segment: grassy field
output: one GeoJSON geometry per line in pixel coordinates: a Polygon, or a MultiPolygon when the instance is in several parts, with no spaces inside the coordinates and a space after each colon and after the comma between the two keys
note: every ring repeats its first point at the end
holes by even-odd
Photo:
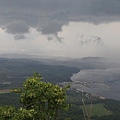
{"type": "Polygon", "coordinates": [[[4,90],[0,90],[0,94],[9,93],[10,93],[10,89],[2,89],[4,90]]]}
{"type": "MultiPolygon", "coordinates": [[[[101,116],[108,115],[112,114],[110,111],[105,108],[104,109],[104,104],[93,104],[92,106],[92,110],[91,109],[91,105],[86,105],[87,111],[91,111],[93,112],[91,112],[92,116],[98,115],[96,116],[101,116]]],[[[85,107],[81,106],[82,109],[85,109],[85,107]]]]}

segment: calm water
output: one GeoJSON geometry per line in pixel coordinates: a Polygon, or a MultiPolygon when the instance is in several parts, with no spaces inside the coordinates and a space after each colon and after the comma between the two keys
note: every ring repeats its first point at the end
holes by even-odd
{"type": "Polygon", "coordinates": [[[103,96],[107,98],[110,98],[118,100],[120,100],[120,68],[114,68],[114,69],[98,70],[85,70],[78,72],[80,73],[74,74],[73,74],[72,78],[71,76],[71,80],[75,82],[75,83],[72,87],[78,88],[79,89],[83,91],[95,94],[99,93],[102,97],[103,96]]]}

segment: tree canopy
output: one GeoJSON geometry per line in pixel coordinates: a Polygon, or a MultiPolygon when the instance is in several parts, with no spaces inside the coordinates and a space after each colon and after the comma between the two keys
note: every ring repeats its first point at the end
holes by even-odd
{"type": "Polygon", "coordinates": [[[52,83],[47,82],[43,82],[42,79],[41,75],[40,75],[37,73],[35,73],[34,76],[32,76],[26,79],[26,80],[24,83],[22,88],[10,90],[13,92],[21,94],[20,95],[20,101],[22,105],[22,107],[18,109],[17,109],[14,107],[10,106],[4,107],[0,107],[1,111],[2,111],[0,114],[1,120],[39,120],[58,120],[60,110],[61,111],[66,111],[69,107],[69,106],[66,102],[66,91],[69,87],[69,85],[65,87],[61,87],[57,85],[53,85],[52,83]]]}

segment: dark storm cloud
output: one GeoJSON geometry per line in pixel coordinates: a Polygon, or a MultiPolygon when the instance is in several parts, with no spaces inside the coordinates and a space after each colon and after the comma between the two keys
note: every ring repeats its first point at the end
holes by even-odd
{"type": "Polygon", "coordinates": [[[26,26],[28,25],[20,21],[16,21],[11,23],[10,23],[6,25],[6,29],[7,33],[16,34],[20,34],[29,33],[29,26],[26,26]]]}
{"type": "Polygon", "coordinates": [[[47,25],[43,26],[42,26],[41,30],[42,34],[54,34],[52,33],[57,34],[57,32],[61,31],[61,29],[62,31],[61,26],[63,26],[63,24],[60,24],[57,20],[57,22],[52,21],[54,22],[49,22],[47,25]]]}
{"type": "Polygon", "coordinates": [[[59,0],[61,1],[55,0],[0,0],[0,25],[2,26],[6,26],[7,31],[8,33],[17,34],[23,34],[29,32],[29,27],[32,27],[43,32],[41,33],[47,35],[52,34],[57,35],[58,32],[62,30],[62,26],[68,24],[69,22],[76,21],[90,22],[95,24],[104,23],[115,21],[120,21],[120,0],[59,0]],[[22,23],[16,23],[16,21],[22,21],[22,23]]]}

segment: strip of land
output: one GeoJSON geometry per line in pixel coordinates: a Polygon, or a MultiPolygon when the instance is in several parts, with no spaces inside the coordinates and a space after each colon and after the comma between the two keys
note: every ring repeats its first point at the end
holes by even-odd
{"type": "Polygon", "coordinates": [[[0,94],[9,93],[10,93],[10,89],[2,89],[1,91],[0,89],[0,94]]]}

